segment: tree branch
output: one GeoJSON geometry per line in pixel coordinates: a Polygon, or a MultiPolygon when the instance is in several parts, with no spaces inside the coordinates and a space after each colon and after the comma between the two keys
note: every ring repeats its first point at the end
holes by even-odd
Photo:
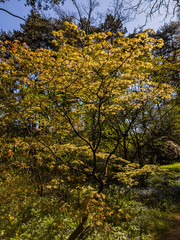
{"type": "Polygon", "coordinates": [[[7,10],[3,8],[0,8],[0,10],[1,10],[13,16],[14,17],[18,18],[24,21],[25,21],[27,20],[17,15],[12,14],[12,13],[7,10]]]}

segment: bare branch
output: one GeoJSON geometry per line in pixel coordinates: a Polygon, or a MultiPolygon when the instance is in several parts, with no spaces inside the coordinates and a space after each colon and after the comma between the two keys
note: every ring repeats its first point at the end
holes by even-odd
{"type": "Polygon", "coordinates": [[[72,0],[72,2],[76,8],[79,16],[79,21],[82,19],[82,15],[79,7],[76,1],[77,0],[72,0]]]}
{"type": "Polygon", "coordinates": [[[152,17],[155,14],[162,15],[162,11],[163,13],[163,19],[164,19],[171,15],[175,16],[176,12],[180,7],[179,0],[140,0],[136,2],[134,0],[130,0],[129,2],[128,0],[129,6],[127,7],[133,11],[135,15],[142,13],[145,13],[146,17],[145,21],[146,21],[145,25],[146,24],[148,19],[152,17]]]}
{"type": "Polygon", "coordinates": [[[7,10],[3,8],[0,8],[0,10],[1,10],[13,16],[14,17],[18,18],[24,21],[25,21],[27,20],[17,15],[13,14],[7,10]]]}

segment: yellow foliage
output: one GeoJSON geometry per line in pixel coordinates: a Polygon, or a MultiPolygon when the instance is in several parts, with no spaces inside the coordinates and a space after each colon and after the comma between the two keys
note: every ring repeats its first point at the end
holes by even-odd
{"type": "MultiPolygon", "coordinates": [[[[14,165],[23,169],[27,169],[36,165],[48,167],[49,171],[55,169],[61,173],[58,180],[54,179],[45,185],[47,190],[55,189],[65,181],[74,183],[78,180],[85,183],[87,175],[103,181],[99,176],[108,164],[108,154],[99,152],[102,144],[102,133],[105,134],[106,126],[111,126],[112,120],[116,120],[125,107],[130,109],[139,109],[147,101],[156,103],[163,98],[170,99],[173,89],[170,85],[160,82],[152,72],[163,69],[163,59],[152,55],[153,49],[163,46],[163,41],[149,37],[148,30],[138,34],[133,38],[125,37],[120,33],[116,36],[110,32],[95,33],[87,35],[73,23],[65,22],[62,30],[52,32],[57,39],[52,42],[58,47],[58,51],[47,49],[40,49],[33,51],[25,44],[18,42],[0,42],[0,91],[3,101],[0,106],[3,114],[0,118],[3,126],[19,121],[23,126],[34,125],[28,133],[28,137],[10,139],[8,144],[4,144],[4,139],[8,138],[5,132],[1,137],[1,149],[2,157],[13,160],[14,165]],[[93,174],[97,170],[96,161],[102,165],[98,174],[93,174]],[[79,173],[74,173],[72,169],[79,173]]],[[[86,185],[71,189],[71,194],[78,191],[81,197],[82,211],[88,213],[96,225],[102,225],[106,214],[110,216],[114,214],[107,208],[106,195],[96,192],[98,190],[86,185]]],[[[139,174],[141,175],[145,173],[152,174],[156,169],[145,166],[141,169],[136,165],[127,165],[118,176],[119,179],[131,185],[137,182],[132,178],[139,174]]],[[[29,192],[25,185],[21,190],[22,194],[20,198],[22,203],[26,204],[25,197],[29,192]]],[[[13,179],[7,176],[6,184],[10,186],[13,179]]],[[[116,129],[113,125],[110,130],[116,135],[116,129]]],[[[15,187],[16,195],[21,191],[15,187]]],[[[123,212],[119,209],[117,217],[123,212]]],[[[170,66],[166,63],[167,70],[170,66]]],[[[127,219],[131,216],[126,215],[127,219]]]]}

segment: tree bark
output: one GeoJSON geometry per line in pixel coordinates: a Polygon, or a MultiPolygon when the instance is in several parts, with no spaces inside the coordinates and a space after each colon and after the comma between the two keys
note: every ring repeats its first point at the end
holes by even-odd
{"type": "Polygon", "coordinates": [[[94,227],[94,224],[90,224],[92,225],[87,226],[81,234],[79,235],[78,240],[79,240],[83,239],[86,234],[94,227]]]}
{"type": "MultiPolygon", "coordinates": [[[[81,223],[77,226],[77,227],[72,233],[68,239],[69,240],[74,240],[78,239],[85,229],[85,225],[87,221],[88,217],[88,214],[86,214],[82,219],[81,223]]],[[[82,239],[81,237],[80,239],[82,239]]]]}

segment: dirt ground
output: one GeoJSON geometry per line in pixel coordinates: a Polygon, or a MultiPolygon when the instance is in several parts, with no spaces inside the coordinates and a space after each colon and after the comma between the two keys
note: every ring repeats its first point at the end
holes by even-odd
{"type": "Polygon", "coordinates": [[[180,240],[180,214],[177,214],[173,220],[171,222],[171,230],[165,233],[158,238],[158,240],[180,240]]]}

